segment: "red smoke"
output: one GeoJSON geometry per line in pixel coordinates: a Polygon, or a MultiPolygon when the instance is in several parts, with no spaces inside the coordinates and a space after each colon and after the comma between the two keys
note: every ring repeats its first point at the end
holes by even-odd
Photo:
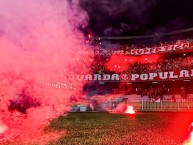
{"type": "Polygon", "coordinates": [[[3,138],[13,140],[17,136],[21,136],[21,138],[30,137],[32,133],[46,125],[49,120],[62,114],[69,110],[70,97],[76,93],[76,97],[81,96],[83,82],[72,82],[66,79],[67,74],[87,73],[91,62],[82,60],[86,60],[93,56],[81,55],[78,53],[84,46],[84,39],[83,34],[79,32],[78,27],[80,26],[85,27],[87,24],[88,16],[78,5],[78,0],[72,0],[71,2],[65,1],[60,1],[46,0],[42,1],[38,0],[1,0],[0,3],[1,14],[0,25],[0,67],[0,99],[0,118],[4,121],[0,123],[1,135],[4,131],[3,138]],[[23,89],[27,95],[37,99],[41,104],[41,106],[36,108],[32,107],[27,110],[27,116],[21,117],[19,113],[15,112],[11,113],[7,111],[9,100],[16,100],[23,89]],[[64,82],[66,87],[60,88],[46,86],[47,83],[57,83],[60,82],[64,82]],[[8,130],[4,128],[8,127],[8,130]]]}

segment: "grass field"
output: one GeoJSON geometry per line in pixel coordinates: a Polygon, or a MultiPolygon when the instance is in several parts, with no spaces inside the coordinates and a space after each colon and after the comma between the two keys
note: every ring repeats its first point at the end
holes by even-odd
{"type": "Polygon", "coordinates": [[[107,144],[116,145],[123,145],[121,144],[130,145],[182,145],[187,138],[189,134],[188,128],[190,124],[193,120],[193,113],[153,113],[138,113],[134,115],[119,114],[99,113],[71,113],[64,117],[62,116],[52,121],[49,127],[46,128],[47,131],[56,131],[66,130],[66,134],[56,141],[48,143],[51,145],[100,145],[109,145],[107,144]]]}

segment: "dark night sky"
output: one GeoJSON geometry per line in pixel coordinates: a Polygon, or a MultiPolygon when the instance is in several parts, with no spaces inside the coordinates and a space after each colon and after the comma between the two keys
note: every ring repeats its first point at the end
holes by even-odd
{"type": "Polygon", "coordinates": [[[89,22],[89,26],[85,30],[86,33],[92,32],[96,36],[122,36],[143,35],[169,32],[188,28],[193,27],[193,0],[80,0],[80,4],[83,9],[87,11],[90,19],[89,22]]]}

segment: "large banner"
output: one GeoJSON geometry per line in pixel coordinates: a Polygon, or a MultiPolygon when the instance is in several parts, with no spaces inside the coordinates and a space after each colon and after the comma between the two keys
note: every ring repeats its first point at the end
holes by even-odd
{"type": "Polygon", "coordinates": [[[92,74],[84,75],[69,75],[68,78],[69,80],[73,80],[84,81],[82,80],[89,81],[105,81],[109,82],[114,81],[121,82],[119,81],[133,82],[150,81],[163,81],[179,79],[188,79],[193,78],[193,69],[189,70],[180,70],[164,72],[155,72],[140,74],[96,74],[90,75],[92,74]]]}
{"type": "Polygon", "coordinates": [[[189,43],[179,43],[181,44],[171,45],[159,47],[146,48],[140,49],[131,49],[131,53],[129,54],[134,55],[140,55],[151,54],[162,53],[170,51],[175,51],[184,50],[190,48],[192,48],[193,45],[189,43]]]}
{"type": "Polygon", "coordinates": [[[90,49],[79,52],[79,53],[84,54],[88,54],[104,56],[110,56],[114,54],[119,55],[145,55],[161,53],[169,52],[174,51],[183,51],[187,50],[191,51],[192,50],[193,52],[193,44],[188,42],[183,42],[185,43],[181,43],[173,45],[166,45],[158,47],[151,47],[141,48],[131,49],[126,47],[121,50],[102,49],[100,49],[94,50],[94,47],[93,50],[95,51],[90,50],[90,49]]]}

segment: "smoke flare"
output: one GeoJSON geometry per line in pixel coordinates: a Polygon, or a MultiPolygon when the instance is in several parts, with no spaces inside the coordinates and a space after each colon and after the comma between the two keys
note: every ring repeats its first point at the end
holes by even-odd
{"type": "Polygon", "coordinates": [[[135,112],[133,106],[127,105],[127,109],[126,109],[125,113],[130,114],[135,114],[135,112]]]}

